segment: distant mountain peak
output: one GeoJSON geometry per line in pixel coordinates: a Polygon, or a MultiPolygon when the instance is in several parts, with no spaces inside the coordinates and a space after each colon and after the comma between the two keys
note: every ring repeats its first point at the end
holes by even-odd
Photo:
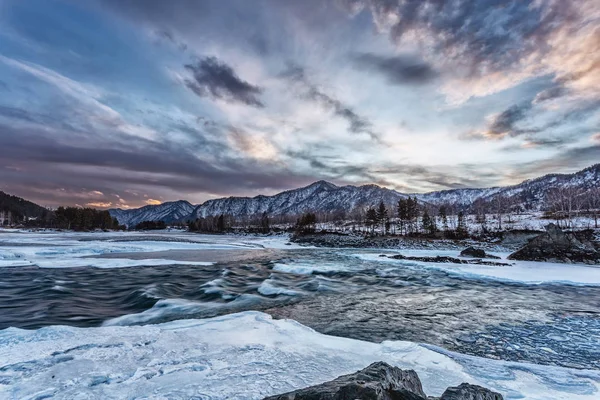
{"type": "Polygon", "coordinates": [[[324,180],[319,180],[309,185],[308,188],[319,188],[327,190],[334,190],[339,188],[339,187],[332,183],[324,180]]]}

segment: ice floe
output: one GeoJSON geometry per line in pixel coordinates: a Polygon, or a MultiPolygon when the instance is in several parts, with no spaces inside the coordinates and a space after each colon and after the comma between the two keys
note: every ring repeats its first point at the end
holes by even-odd
{"type": "Polygon", "coordinates": [[[257,236],[221,235],[203,235],[180,232],[93,232],[89,233],[49,231],[35,232],[8,230],[0,229],[0,267],[38,266],[48,268],[83,267],[110,268],[118,268],[145,265],[145,266],[168,265],[206,265],[206,262],[186,262],[150,257],[144,260],[133,260],[126,257],[120,258],[101,258],[97,256],[108,254],[133,253],[153,253],[172,250],[187,250],[191,251],[206,250],[242,250],[272,248],[293,248],[298,246],[288,246],[288,237],[283,235],[264,237],[257,236]]]}
{"type": "Polygon", "coordinates": [[[465,381],[486,386],[504,394],[506,399],[555,400],[600,399],[600,371],[578,370],[499,361],[459,355],[436,348],[403,341],[387,341],[380,344],[324,335],[291,320],[273,320],[269,315],[258,312],[248,311],[204,320],[181,320],[158,325],[81,328],[54,326],[31,331],[11,328],[0,331],[0,397],[25,399],[57,396],[63,398],[136,398],[256,399],[322,382],[362,368],[374,361],[382,360],[399,367],[415,369],[423,381],[425,391],[431,395],[440,395],[445,388],[465,381]]]}
{"type": "MultiPolygon", "coordinates": [[[[433,263],[414,261],[399,260],[380,256],[380,254],[394,254],[389,252],[376,253],[358,253],[353,256],[363,260],[374,261],[405,266],[411,268],[420,267],[441,270],[457,276],[479,279],[491,279],[501,281],[534,284],[555,283],[581,285],[600,285],[600,267],[581,264],[570,264],[506,260],[509,253],[493,253],[503,259],[497,260],[511,265],[503,266],[492,266],[469,264],[433,263]]],[[[425,251],[413,250],[407,252],[403,251],[402,255],[421,256],[434,256],[439,255],[457,257],[456,252],[444,251],[425,251]]]]}

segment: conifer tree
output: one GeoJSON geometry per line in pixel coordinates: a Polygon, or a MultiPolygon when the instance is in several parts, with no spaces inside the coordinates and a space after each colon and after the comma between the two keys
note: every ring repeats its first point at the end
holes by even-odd
{"type": "Polygon", "coordinates": [[[459,238],[466,238],[468,235],[468,231],[466,226],[464,214],[461,210],[458,214],[458,221],[457,226],[456,233],[459,238]]]}
{"type": "Polygon", "coordinates": [[[381,225],[382,229],[382,233],[386,232],[385,226],[386,228],[386,224],[388,221],[388,212],[383,200],[381,200],[378,207],[377,212],[377,222],[381,225]]]}
{"type": "Polygon", "coordinates": [[[378,224],[378,220],[377,211],[373,208],[371,207],[367,210],[366,215],[366,219],[367,223],[371,228],[371,232],[373,235],[375,226],[378,224]]]}
{"type": "Polygon", "coordinates": [[[445,205],[441,205],[438,212],[438,216],[440,217],[442,223],[442,227],[445,233],[446,232],[448,231],[448,226],[447,209],[445,205]]]}

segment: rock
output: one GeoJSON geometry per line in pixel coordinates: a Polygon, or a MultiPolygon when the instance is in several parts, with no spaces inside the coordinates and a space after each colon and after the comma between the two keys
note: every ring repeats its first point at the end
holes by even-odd
{"type": "Polygon", "coordinates": [[[405,371],[382,362],[376,362],[362,370],[352,374],[341,376],[329,382],[285,394],[265,398],[265,400],[353,400],[357,399],[374,400],[420,400],[427,399],[416,371],[410,370],[405,371]]]}
{"type": "Polygon", "coordinates": [[[469,247],[460,252],[460,256],[465,257],[479,258],[500,259],[500,257],[488,254],[482,249],[478,249],[473,247],[469,247]]]}
{"type": "Polygon", "coordinates": [[[500,262],[486,261],[480,259],[466,260],[461,259],[452,257],[444,256],[428,257],[406,256],[400,254],[389,256],[390,258],[402,260],[415,261],[437,263],[444,263],[467,264],[485,265],[494,266],[509,266],[510,264],[500,262]]]}
{"type": "Polygon", "coordinates": [[[600,264],[600,252],[596,250],[593,244],[584,238],[580,239],[574,233],[566,233],[552,223],[546,226],[546,232],[533,239],[523,247],[509,256],[507,259],[531,261],[544,261],[570,263],[600,264]]]}
{"type": "Polygon", "coordinates": [[[489,390],[480,386],[468,384],[469,383],[463,383],[457,387],[453,387],[449,388],[444,392],[440,398],[440,400],[503,400],[503,396],[500,394],[489,390]]]}
{"type": "MultiPolygon", "coordinates": [[[[375,362],[364,369],[352,374],[341,376],[331,381],[318,385],[283,394],[265,398],[264,400],[429,400],[434,400],[438,398],[427,397],[422,388],[420,380],[416,372],[412,370],[403,370],[383,362],[375,362]]],[[[459,386],[448,388],[438,400],[504,400],[501,395],[479,386],[464,383],[459,386]]]]}

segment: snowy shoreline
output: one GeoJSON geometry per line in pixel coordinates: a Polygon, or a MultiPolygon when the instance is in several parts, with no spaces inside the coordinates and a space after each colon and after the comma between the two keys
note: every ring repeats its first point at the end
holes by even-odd
{"type": "Polygon", "coordinates": [[[439,395],[446,387],[466,382],[482,385],[503,394],[507,398],[572,400],[597,399],[600,388],[600,371],[571,369],[492,360],[458,354],[434,347],[399,341],[387,341],[379,344],[321,334],[292,320],[275,320],[265,313],[249,311],[213,318],[198,320],[182,320],[156,325],[125,327],[79,328],[54,326],[31,331],[11,328],[0,331],[0,395],[10,398],[34,398],[57,395],[64,397],[79,395],[107,398],[125,397],[168,398],[247,399],[257,399],[319,383],[362,368],[374,361],[384,361],[404,369],[415,369],[420,376],[427,394],[439,395]]]}

